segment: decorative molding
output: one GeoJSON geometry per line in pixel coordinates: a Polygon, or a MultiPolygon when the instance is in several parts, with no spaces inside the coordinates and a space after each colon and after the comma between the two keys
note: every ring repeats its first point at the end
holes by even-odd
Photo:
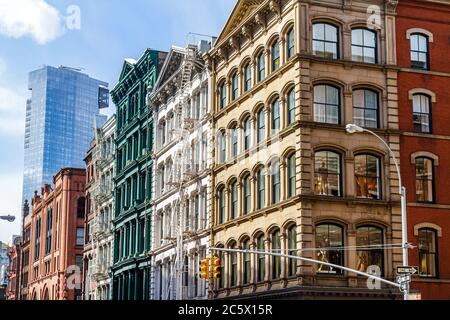
{"type": "Polygon", "coordinates": [[[414,234],[415,236],[419,236],[419,230],[424,228],[428,228],[436,230],[438,237],[442,237],[442,228],[439,226],[435,224],[426,222],[422,222],[424,223],[420,223],[414,226],[414,234]]]}
{"type": "Polygon", "coordinates": [[[410,39],[411,35],[415,33],[418,33],[426,35],[428,38],[429,42],[433,43],[434,41],[434,34],[429,31],[425,29],[419,28],[411,28],[406,31],[406,38],[409,39],[410,39]]]}

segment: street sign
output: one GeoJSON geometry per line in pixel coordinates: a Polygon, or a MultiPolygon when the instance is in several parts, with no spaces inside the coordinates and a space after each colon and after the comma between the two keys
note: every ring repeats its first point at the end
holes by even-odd
{"type": "Polygon", "coordinates": [[[398,266],[397,269],[397,274],[411,274],[413,275],[418,273],[419,272],[419,268],[418,267],[404,266],[398,266]]]}
{"type": "Polygon", "coordinates": [[[411,274],[406,274],[404,275],[398,276],[397,279],[397,283],[402,284],[410,283],[412,281],[411,276],[411,274]]]}

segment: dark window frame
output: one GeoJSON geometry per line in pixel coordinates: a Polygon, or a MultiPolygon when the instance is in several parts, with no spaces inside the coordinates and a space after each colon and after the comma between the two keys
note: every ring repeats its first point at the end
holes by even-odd
{"type": "Polygon", "coordinates": [[[430,69],[430,45],[429,36],[419,32],[415,32],[410,35],[410,52],[411,68],[417,70],[424,70],[429,71],[430,69]],[[413,62],[423,62],[419,60],[412,60],[412,54],[417,52],[418,56],[421,54],[426,54],[426,59],[425,63],[426,63],[425,67],[421,67],[413,62]],[[425,52],[420,50],[419,45],[420,41],[420,37],[423,37],[426,41],[426,50],[425,52]],[[418,50],[413,50],[412,45],[413,37],[417,37],[418,50]]]}
{"type": "Polygon", "coordinates": [[[355,124],[356,124],[365,128],[368,128],[377,129],[381,128],[381,118],[380,120],[381,106],[380,93],[377,91],[373,89],[369,88],[357,88],[353,90],[352,105],[353,117],[355,124]],[[366,101],[366,92],[370,92],[375,94],[377,98],[377,107],[376,109],[372,108],[367,108],[366,101]],[[367,126],[367,118],[366,114],[367,110],[375,110],[376,112],[376,125],[375,127],[371,126],[367,126]],[[364,95],[364,107],[355,107],[355,102],[354,98],[355,94],[358,91],[363,91],[364,95]],[[364,124],[361,123],[355,120],[355,114],[354,109],[363,110],[364,114],[364,124]]]}
{"type": "MultiPolygon", "coordinates": [[[[377,176],[378,192],[379,196],[376,198],[358,197],[356,193],[355,192],[355,197],[361,199],[366,199],[378,201],[383,199],[383,183],[382,162],[382,158],[379,156],[375,154],[369,153],[357,153],[359,154],[355,154],[355,161],[354,159],[355,165],[355,171],[354,175],[355,181],[355,187],[357,191],[357,181],[356,176],[357,178],[356,167],[356,158],[360,156],[365,156],[366,158],[366,164],[367,162],[367,157],[374,157],[377,161],[379,176],[377,176]]],[[[368,174],[367,176],[367,165],[366,167],[366,171],[364,177],[367,181],[368,174]]]]}
{"type": "Polygon", "coordinates": [[[416,201],[419,203],[431,204],[436,203],[436,194],[435,185],[436,187],[435,180],[436,179],[435,172],[435,160],[429,157],[423,156],[415,158],[415,170],[416,174],[415,179],[416,189],[415,187],[416,192],[415,197],[416,195],[416,201]],[[421,160],[419,159],[429,160],[431,163],[431,179],[429,178],[424,178],[418,179],[418,174],[417,170],[418,160],[421,160]],[[419,199],[417,192],[417,184],[420,180],[422,183],[421,185],[423,189],[424,187],[427,182],[432,184],[431,185],[431,189],[432,193],[431,195],[432,199],[430,200],[419,200],[418,197],[419,199]]]}
{"type": "Polygon", "coordinates": [[[422,93],[417,93],[413,95],[412,103],[413,113],[413,128],[415,132],[426,134],[432,134],[433,132],[432,119],[432,98],[430,95],[422,93]],[[422,112],[422,104],[420,104],[421,112],[415,112],[414,109],[415,105],[414,104],[414,97],[424,97],[428,99],[428,108],[429,112],[427,113],[422,112]],[[422,127],[422,123],[420,121],[420,130],[416,130],[416,124],[417,122],[415,121],[416,115],[420,117],[424,116],[428,117],[428,126],[429,130],[428,131],[424,131],[422,127]]]}
{"type": "Polygon", "coordinates": [[[356,62],[374,64],[378,64],[379,62],[378,52],[379,46],[379,42],[378,38],[379,36],[378,32],[375,31],[368,28],[362,27],[356,27],[351,30],[351,43],[352,61],[356,62]],[[374,47],[368,46],[364,44],[364,36],[365,32],[369,32],[375,35],[375,45],[374,47]],[[363,43],[362,45],[353,43],[353,31],[357,31],[355,30],[362,30],[363,35],[362,37],[363,43]],[[359,61],[354,59],[353,54],[353,47],[355,47],[362,48],[363,56],[362,54],[363,60],[364,61],[359,61]],[[375,50],[374,51],[374,62],[370,62],[366,61],[366,56],[364,52],[366,48],[375,50]]]}
{"type": "Polygon", "coordinates": [[[342,121],[342,105],[341,88],[336,85],[328,83],[318,83],[313,86],[313,91],[314,121],[319,123],[339,125],[342,121]],[[325,103],[321,102],[316,102],[316,97],[315,92],[316,88],[321,86],[325,87],[325,97],[327,101],[325,103]],[[337,90],[338,98],[337,105],[332,103],[328,103],[328,88],[332,88],[337,90]],[[319,122],[316,118],[316,105],[322,105],[325,109],[325,122],[319,122]],[[337,108],[337,114],[338,116],[337,123],[331,122],[333,121],[328,121],[329,115],[328,110],[331,108],[337,108]]]}
{"type": "MultiPolygon", "coordinates": [[[[338,156],[339,163],[338,170],[339,170],[337,174],[336,173],[332,173],[332,175],[337,175],[338,179],[338,183],[339,193],[338,195],[332,195],[328,194],[329,192],[326,194],[320,194],[315,190],[315,194],[321,196],[325,197],[342,198],[344,195],[343,184],[344,186],[343,177],[343,160],[342,162],[343,157],[341,153],[335,150],[331,149],[319,149],[314,151],[314,189],[317,189],[316,188],[316,175],[321,173],[317,169],[316,164],[316,154],[320,153],[321,152],[326,152],[327,154],[327,161],[328,159],[328,153],[334,154],[338,156]]],[[[327,170],[329,170],[328,167],[327,170]]],[[[326,174],[329,175],[329,173],[326,174]]]]}
{"type": "MultiPolygon", "coordinates": [[[[336,25],[328,22],[321,21],[317,21],[313,23],[312,28],[313,29],[312,36],[312,43],[313,49],[314,47],[314,43],[317,42],[323,43],[324,49],[326,46],[326,44],[331,44],[336,45],[336,55],[331,58],[327,58],[329,59],[336,60],[340,59],[340,30],[339,26],[336,25]],[[327,25],[332,27],[336,29],[336,42],[330,40],[326,40],[326,27],[327,25]],[[315,39],[314,36],[314,27],[317,25],[324,25],[324,39],[315,39]]],[[[318,55],[314,53],[314,49],[313,50],[313,55],[323,58],[327,59],[325,51],[321,52],[322,53],[318,55]]]]}

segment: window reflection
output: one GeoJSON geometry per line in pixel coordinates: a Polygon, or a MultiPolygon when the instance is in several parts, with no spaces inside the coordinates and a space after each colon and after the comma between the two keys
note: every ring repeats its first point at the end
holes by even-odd
{"type": "Polygon", "coordinates": [[[364,154],[362,155],[357,155],[355,158],[355,170],[356,192],[356,196],[360,198],[375,199],[381,199],[381,184],[380,167],[379,158],[372,155],[364,154]]]}
{"type": "MultiPolygon", "coordinates": [[[[316,254],[317,256],[317,260],[337,265],[343,266],[344,262],[344,257],[342,248],[343,244],[343,231],[341,227],[336,225],[330,224],[322,224],[317,226],[316,227],[316,246],[318,250],[316,254]]],[[[321,264],[318,268],[317,273],[342,274],[342,270],[327,265],[321,264]]]]}

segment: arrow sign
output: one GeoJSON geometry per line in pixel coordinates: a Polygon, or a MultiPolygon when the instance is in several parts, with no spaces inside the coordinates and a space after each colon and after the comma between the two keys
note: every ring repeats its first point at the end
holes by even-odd
{"type": "Polygon", "coordinates": [[[413,275],[418,273],[419,272],[419,268],[414,266],[415,267],[409,266],[398,266],[397,269],[397,274],[411,274],[413,275]]]}

